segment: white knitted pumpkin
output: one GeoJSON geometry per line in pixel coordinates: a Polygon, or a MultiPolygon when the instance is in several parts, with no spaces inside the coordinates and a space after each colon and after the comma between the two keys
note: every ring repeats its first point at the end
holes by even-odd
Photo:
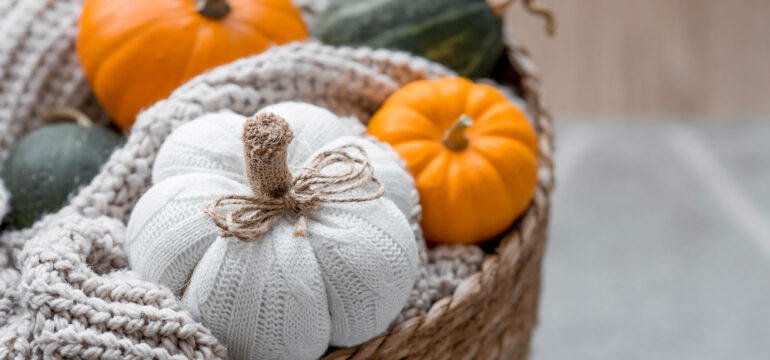
{"type": "MultiPolygon", "coordinates": [[[[360,136],[362,125],[337,117],[323,108],[301,103],[282,103],[265,108],[259,112],[277,114],[287,121],[295,137],[286,150],[284,162],[295,175],[321,153],[345,145],[356,145],[363,149],[376,177],[386,190],[381,198],[358,202],[323,202],[317,209],[305,211],[307,236],[294,236],[297,214],[289,211],[279,215],[266,232],[252,241],[218,236],[219,229],[203,208],[219,197],[233,194],[250,196],[256,192],[244,158],[244,143],[241,139],[246,118],[229,112],[206,115],[180,127],[168,137],[159,151],[153,170],[153,185],[138,202],[128,224],[128,252],[131,266],[147,279],[161,283],[182,294],[182,303],[227,346],[229,357],[236,359],[307,359],[321,356],[329,345],[348,346],[364,342],[385,330],[404,305],[417,275],[418,255],[414,234],[407,220],[416,205],[413,180],[390,148],[360,136]]],[[[373,182],[364,187],[348,191],[354,196],[376,192],[373,182]]]]}

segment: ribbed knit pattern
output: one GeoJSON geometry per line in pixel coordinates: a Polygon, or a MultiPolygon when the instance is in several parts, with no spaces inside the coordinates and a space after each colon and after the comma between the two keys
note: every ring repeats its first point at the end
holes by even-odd
{"type": "MultiPolygon", "coordinates": [[[[103,216],[126,221],[139,197],[149,188],[156,154],[170,132],[181,125],[204,114],[226,109],[248,116],[267,105],[286,100],[306,101],[328,108],[335,113],[366,121],[390,93],[409,81],[452,74],[449,70],[430,62],[401,53],[383,50],[336,48],[313,43],[297,43],[272,50],[264,54],[240,60],[202,75],[179,88],[168,100],[162,101],[143,113],[129,134],[126,146],[115,152],[101,172],[90,184],[74,194],[71,203],[59,212],[38,221],[31,229],[0,233],[0,255],[7,257],[0,262],[0,315],[4,308],[25,307],[19,302],[17,280],[22,276],[13,266],[25,242],[49,232],[53,223],[68,215],[79,214],[88,218],[103,216]]],[[[0,159],[4,159],[11,145],[27,132],[42,125],[42,116],[53,107],[61,105],[77,107],[99,123],[107,119],[88,89],[74,51],[74,36],[82,0],[0,0],[0,142],[0,159]]],[[[393,325],[427,312],[437,291],[428,289],[438,283],[429,271],[427,251],[423,242],[418,241],[421,263],[419,275],[405,307],[393,325]]],[[[17,356],[20,352],[13,350],[3,353],[4,349],[23,348],[33,339],[27,329],[31,318],[28,312],[0,320],[0,331],[5,335],[16,333],[12,346],[0,349],[0,358],[17,356]]],[[[321,8],[324,0],[296,0],[308,20],[321,8]]],[[[0,183],[0,213],[7,211],[8,197],[0,183]]],[[[419,240],[419,212],[415,212],[411,222],[419,240]]],[[[478,251],[478,247],[467,247],[470,252],[478,251]]],[[[479,268],[480,262],[466,267],[479,268]]],[[[431,253],[442,251],[438,248],[430,249],[431,253]]],[[[93,272],[94,277],[102,279],[102,275],[93,272]]],[[[110,278],[117,285],[120,278],[110,278]]],[[[447,261],[438,256],[435,261],[447,261]]]]}

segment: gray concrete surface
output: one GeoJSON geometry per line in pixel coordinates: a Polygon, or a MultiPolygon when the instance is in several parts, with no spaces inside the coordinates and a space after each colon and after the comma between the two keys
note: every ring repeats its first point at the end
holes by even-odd
{"type": "Polygon", "coordinates": [[[532,360],[616,360],[653,359],[657,360],[770,359],[770,119],[723,123],[681,122],[608,123],[572,122],[557,126],[557,188],[554,198],[550,242],[547,246],[539,324],[532,343],[532,360]]]}

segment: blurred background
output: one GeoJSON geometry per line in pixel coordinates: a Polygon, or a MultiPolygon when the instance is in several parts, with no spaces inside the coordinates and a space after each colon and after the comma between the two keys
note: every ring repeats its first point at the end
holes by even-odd
{"type": "Polygon", "coordinates": [[[519,3],[509,11],[511,30],[514,36],[529,47],[543,75],[549,102],[554,111],[562,115],[588,116],[605,118],[609,116],[699,116],[715,120],[730,121],[725,116],[770,115],[770,0],[595,0],[573,1],[539,0],[553,9],[558,22],[558,36],[548,39],[541,20],[522,10],[519,3]]]}
{"type": "Polygon", "coordinates": [[[530,49],[543,78],[547,103],[556,117],[557,181],[550,238],[545,261],[539,324],[532,348],[532,359],[770,359],[770,0],[597,0],[571,1],[539,0],[553,9],[558,21],[558,36],[548,40],[541,20],[524,11],[519,4],[510,9],[510,32],[530,49]]]}

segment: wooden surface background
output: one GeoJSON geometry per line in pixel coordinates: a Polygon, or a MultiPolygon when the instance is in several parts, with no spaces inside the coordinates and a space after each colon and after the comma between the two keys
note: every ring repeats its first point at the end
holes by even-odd
{"type": "Polygon", "coordinates": [[[648,117],[675,116],[724,119],[739,118],[743,116],[770,116],[770,0],[538,0],[553,9],[558,21],[556,38],[550,39],[545,35],[543,22],[525,11],[520,0],[508,10],[509,31],[530,49],[544,79],[548,103],[558,115],[605,117],[630,116],[648,117]]]}

